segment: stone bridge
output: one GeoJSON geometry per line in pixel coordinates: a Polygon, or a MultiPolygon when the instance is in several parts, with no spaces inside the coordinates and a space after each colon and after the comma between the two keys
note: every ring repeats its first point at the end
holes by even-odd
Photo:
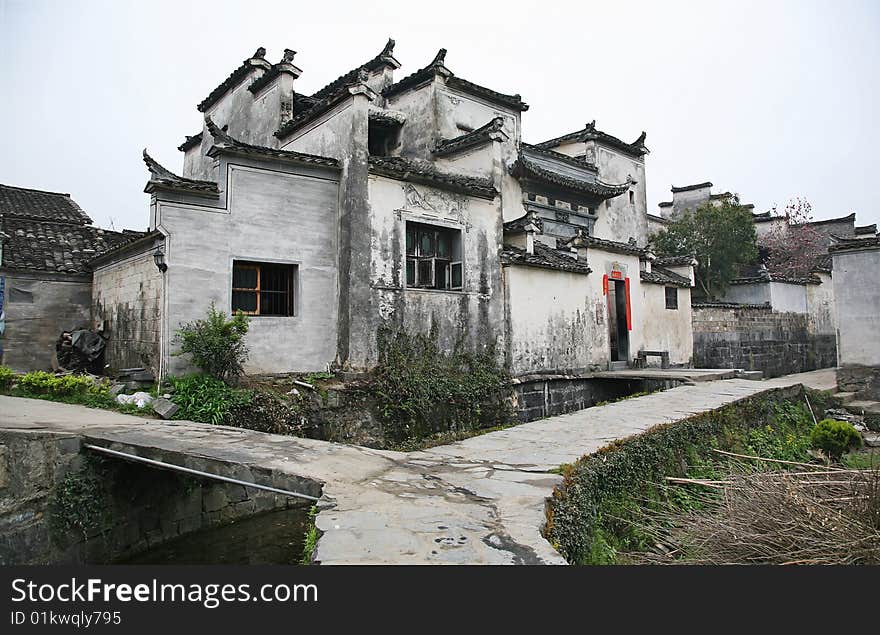
{"type": "Polygon", "coordinates": [[[638,434],[658,424],[672,422],[774,389],[802,384],[825,391],[835,388],[834,369],[757,381],[737,379],[699,383],[529,423],[444,446],[408,453],[385,451],[184,421],[164,421],[57,403],[0,396],[0,431],[59,435],[138,456],[247,481],[321,497],[316,524],[323,533],[316,551],[316,560],[323,564],[565,564],[562,558],[541,535],[546,501],[561,478],[553,470],[618,439],[638,434]]]}

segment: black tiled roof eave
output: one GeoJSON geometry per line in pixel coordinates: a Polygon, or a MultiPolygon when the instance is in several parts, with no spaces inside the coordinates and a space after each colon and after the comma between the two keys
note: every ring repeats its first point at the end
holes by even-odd
{"type": "MultiPolygon", "coordinates": [[[[267,62],[258,57],[252,57],[247,59],[238,67],[201,102],[197,105],[197,109],[201,112],[205,112],[222,98],[227,93],[243,82],[250,74],[253,69],[262,68],[267,71],[271,69],[271,65],[267,62]]],[[[265,54],[264,49],[259,49],[257,53],[265,54]]]]}
{"type": "Polygon", "coordinates": [[[553,172],[538,165],[520,155],[510,170],[511,174],[517,178],[526,178],[558,187],[592,195],[602,200],[606,200],[621,195],[629,189],[629,184],[612,185],[599,182],[582,181],[553,172]]]}
{"type": "Polygon", "coordinates": [[[842,252],[852,251],[869,250],[880,248],[880,236],[871,238],[856,238],[844,241],[830,246],[828,251],[834,254],[842,252]]]}
{"type": "Polygon", "coordinates": [[[235,139],[217,126],[210,117],[205,117],[206,125],[213,138],[214,143],[207,153],[211,158],[223,153],[261,157],[305,165],[322,167],[334,169],[340,169],[339,161],[333,158],[293,151],[283,150],[249,144],[235,139]]]}
{"type": "Polygon", "coordinates": [[[466,93],[480,97],[490,102],[508,107],[514,110],[521,112],[527,111],[529,108],[528,104],[524,103],[519,94],[510,95],[501,93],[453,75],[447,79],[446,84],[449,87],[460,91],[466,93]]]}
{"type": "Polygon", "coordinates": [[[593,236],[584,235],[579,238],[586,242],[588,248],[591,247],[601,250],[626,255],[644,257],[647,253],[647,249],[632,244],[598,238],[593,236]]]}
{"type": "Polygon", "coordinates": [[[185,152],[201,143],[203,135],[201,131],[195,135],[187,136],[185,141],[178,146],[179,151],[185,152]]]}
{"type": "Polygon", "coordinates": [[[692,184],[684,186],[671,186],[671,193],[680,193],[699,189],[710,188],[714,185],[710,182],[702,182],[704,183],[692,184]]]}
{"type": "Polygon", "coordinates": [[[322,88],[311,95],[310,98],[319,101],[335,93],[344,86],[356,81],[362,71],[373,71],[386,66],[390,66],[398,69],[400,65],[393,56],[393,51],[395,43],[393,39],[389,39],[384,48],[379,54],[364,64],[352,69],[326,85],[322,88]]]}
{"type": "Polygon", "coordinates": [[[636,158],[641,158],[649,151],[644,144],[645,133],[643,133],[635,143],[627,143],[612,135],[596,129],[594,122],[583,129],[570,133],[536,144],[537,147],[544,149],[551,149],[567,141],[597,141],[636,158]]]}
{"type": "Polygon", "coordinates": [[[214,198],[219,197],[219,189],[217,183],[210,181],[203,181],[190,179],[179,176],[166,169],[148,154],[145,148],[143,154],[143,159],[149,171],[151,176],[146,185],[144,191],[150,194],[163,191],[178,192],[214,198]]]}
{"type": "Polygon", "coordinates": [[[538,153],[551,158],[556,159],[578,168],[587,169],[593,172],[598,172],[598,167],[595,163],[591,163],[583,159],[567,155],[548,148],[544,148],[524,142],[520,144],[522,148],[532,152],[538,153]]]}
{"type": "Polygon", "coordinates": [[[439,171],[427,164],[422,164],[400,157],[380,157],[370,156],[369,161],[369,172],[397,180],[416,182],[483,198],[493,200],[498,193],[490,179],[448,173],[439,171]]]}
{"type": "Polygon", "coordinates": [[[316,102],[309,108],[294,116],[275,131],[274,136],[279,139],[283,139],[289,136],[303,126],[329,111],[334,107],[352,95],[350,88],[353,84],[350,83],[343,86],[334,93],[316,102]]]}
{"type": "Polygon", "coordinates": [[[579,261],[565,254],[555,254],[555,250],[535,241],[533,254],[528,254],[522,249],[508,245],[503,247],[501,257],[503,266],[518,265],[532,267],[577,274],[586,275],[593,272],[587,263],[579,261]]]}
{"type": "Polygon", "coordinates": [[[91,271],[94,267],[128,253],[142,245],[148,245],[158,239],[164,239],[164,234],[157,230],[153,230],[148,232],[138,232],[138,235],[132,236],[129,240],[123,241],[87,261],[87,266],[91,271]]]}
{"type": "Polygon", "coordinates": [[[660,268],[653,268],[651,272],[644,271],[640,271],[640,280],[645,283],[686,288],[691,288],[690,280],[676,273],[660,268]]]}
{"type": "Polygon", "coordinates": [[[691,265],[694,259],[694,256],[686,255],[680,255],[676,256],[657,257],[652,264],[663,267],[691,265]]]}
{"type": "Polygon", "coordinates": [[[475,130],[457,137],[439,142],[434,151],[434,156],[448,156],[493,142],[493,134],[501,132],[503,125],[503,118],[496,117],[486,124],[475,130]]]}

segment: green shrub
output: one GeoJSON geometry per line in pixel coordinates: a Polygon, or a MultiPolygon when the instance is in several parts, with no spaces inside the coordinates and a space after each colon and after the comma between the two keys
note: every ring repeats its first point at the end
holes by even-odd
{"type": "Polygon", "coordinates": [[[11,385],[15,378],[15,373],[9,368],[5,366],[0,366],[0,390],[8,389],[11,385]]]}
{"type": "Polygon", "coordinates": [[[451,353],[442,352],[437,343],[437,333],[411,335],[403,331],[392,334],[383,328],[379,337],[379,363],[374,373],[373,389],[386,437],[392,441],[420,439],[439,432],[471,430],[505,424],[512,414],[507,399],[509,392],[509,379],[506,372],[497,364],[493,350],[477,353],[465,351],[460,345],[451,353]]]}
{"type": "Polygon", "coordinates": [[[813,448],[822,450],[830,458],[836,461],[848,450],[861,447],[862,443],[862,436],[850,423],[831,419],[823,419],[816,424],[810,434],[810,440],[813,448]]]}
{"type": "Polygon", "coordinates": [[[249,355],[244,339],[249,327],[248,317],[239,311],[229,320],[224,312],[220,311],[212,304],[205,319],[196,320],[181,326],[175,334],[180,342],[180,350],[177,354],[190,354],[194,365],[212,377],[222,380],[238,377],[243,373],[243,364],[249,355]]]}
{"type": "Polygon", "coordinates": [[[181,408],[174,417],[178,419],[185,419],[204,423],[223,424],[234,407],[247,405],[253,396],[251,391],[232,388],[219,379],[206,375],[193,374],[178,378],[169,377],[169,382],[173,390],[171,400],[181,408]]]}
{"type": "Polygon", "coordinates": [[[77,395],[94,395],[101,396],[106,395],[109,389],[108,383],[103,380],[96,382],[89,376],[71,374],[58,376],[44,371],[32,371],[17,378],[17,386],[23,392],[38,396],[43,395],[58,397],[69,397],[77,395]]]}

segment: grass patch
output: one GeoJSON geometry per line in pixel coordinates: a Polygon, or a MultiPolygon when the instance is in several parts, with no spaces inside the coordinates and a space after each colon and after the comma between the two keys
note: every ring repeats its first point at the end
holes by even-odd
{"type": "MultiPolygon", "coordinates": [[[[653,535],[638,524],[645,508],[672,505],[683,511],[702,509],[708,501],[686,488],[667,484],[665,476],[689,478],[720,478],[725,472],[726,459],[716,458],[713,448],[788,460],[809,460],[809,433],[814,421],[801,395],[785,398],[782,391],[745,400],[678,422],[657,426],[643,434],[613,443],[569,466],[561,466],[563,481],[555,491],[547,512],[544,535],[570,563],[603,564],[620,561],[620,553],[644,551],[651,543],[653,535]]],[[[827,406],[828,396],[809,391],[814,410],[827,406]]]]}
{"type": "Polygon", "coordinates": [[[305,565],[311,565],[313,560],[317,542],[320,536],[320,533],[316,526],[315,521],[318,512],[317,505],[313,505],[310,509],[308,517],[308,528],[304,536],[303,552],[301,557],[300,564],[305,565]]]}

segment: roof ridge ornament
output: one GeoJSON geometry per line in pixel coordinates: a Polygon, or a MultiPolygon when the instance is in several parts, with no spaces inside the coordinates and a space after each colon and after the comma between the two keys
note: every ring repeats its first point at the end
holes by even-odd
{"type": "Polygon", "coordinates": [[[429,66],[441,66],[445,65],[445,58],[448,50],[444,48],[440,48],[429,66]]]}
{"type": "Polygon", "coordinates": [[[395,45],[395,41],[393,38],[389,38],[385,46],[381,52],[379,57],[388,56],[393,56],[393,53],[395,45]]]}
{"type": "Polygon", "coordinates": [[[283,62],[290,63],[292,62],[297,52],[290,49],[285,48],[283,53],[282,60],[283,62]]]}
{"type": "Polygon", "coordinates": [[[258,47],[254,54],[250,57],[253,59],[265,59],[266,51],[267,50],[263,47],[258,47]]]}

